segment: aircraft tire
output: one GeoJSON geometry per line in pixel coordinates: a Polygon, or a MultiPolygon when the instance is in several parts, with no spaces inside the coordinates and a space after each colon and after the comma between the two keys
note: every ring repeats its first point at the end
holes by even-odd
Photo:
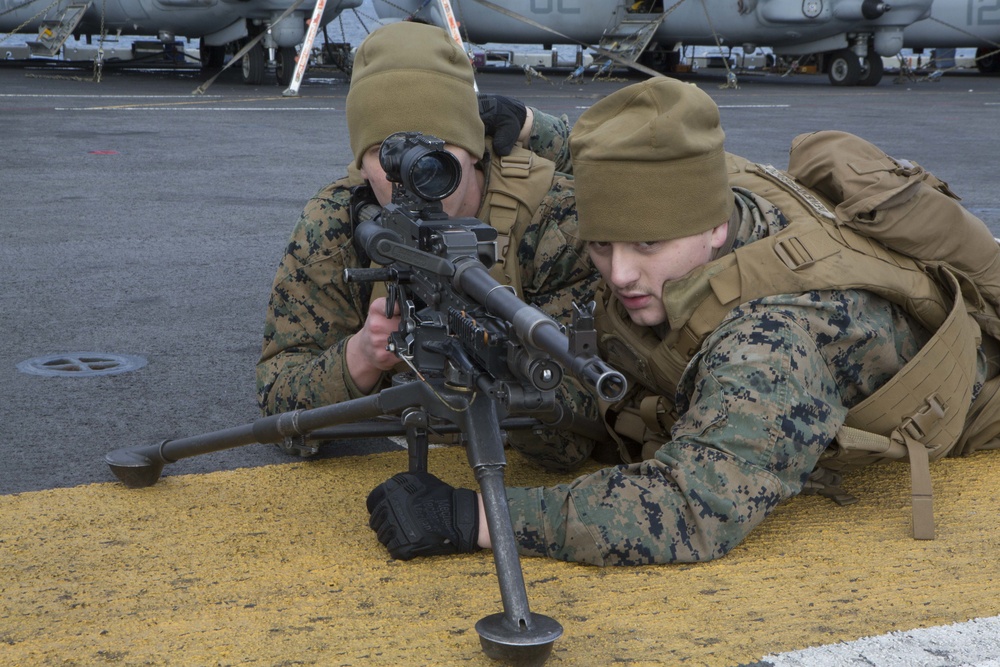
{"type": "Polygon", "coordinates": [[[993,74],[1000,73],[1000,54],[996,53],[991,53],[995,50],[991,47],[980,47],[976,53],[976,65],[979,72],[983,74],[993,74]]]}
{"type": "Polygon", "coordinates": [[[828,76],[831,84],[835,86],[851,86],[858,85],[862,75],[862,69],[860,60],[856,54],[849,49],[842,49],[828,53],[829,64],[828,69],[828,76]]]}
{"type": "Polygon", "coordinates": [[[641,54],[639,58],[639,63],[663,73],[673,72],[680,60],[679,55],[676,51],[670,50],[665,50],[658,48],[652,49],[648,49],[641,54]]]}
{"type": "Polygon", "coordinates": [[[867,56],[861,60],[861,75],[857,83],[860,86],[875,86],[881,81],[884,71],[884,65],[880,56],[870,51],[867,56]]]}
{"type": "Polygon", "coordinates": [[[258,43],[245,54],[242,61],[242,78],[244,83],[257,86],[263,83],[266,64],[266,58],[263,47],[258,43]]]}
{"type": "Polygon", "coordinates": [[[225,63],[226,50],[225,46],[212,46],[201,44],[199,47],[199,55],[202,72],[206,74],[214,74],[221,70],[225,63]]]}
{"type": "Polygon", "coordinates": [[[296,59],[297,53],[295,47],[279,47],[277,54],[276,68],[275,70],[276,78],[279,85],[286,86],[290,84],[293,78],[296,66],[296,59]]]}

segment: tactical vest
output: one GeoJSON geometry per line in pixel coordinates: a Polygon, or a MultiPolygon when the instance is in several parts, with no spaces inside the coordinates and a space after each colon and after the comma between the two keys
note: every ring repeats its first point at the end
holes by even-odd
{"type": "MultiPolygon", "coordinates": [[[[497,230],[497,261],[490,270],[491,276],[499,282],[513,287],[517,295],[523,299],[521,267],[517,253],[522,236],[538,208],[551,189],[556,165],[551,161],[537,155],[526,149],[515,146],[508,156],[493,156],[487,172],[483,204],[476,217],[497,230]]],[[[376,283],[372,289],[371,301],[386,294],[385,283],[376,283]]]]}
{"type": "Polygon", "coordinates": [[[495,157],[486,176],[486,194],[478,218],[497,230],[497,262],[491,270],[491,275],[499,282],[514,287],[516,294],[523,298],[519,259],[517,253],[523,233],[551,188],[556,164],[523,148],[515,147],[509,155],[495,157]]]}
{"type": "MultiPolygon", "coordinates": [[[[849,227],[825,195],[805,189],[787,173],[728,155],[731,185],[750,191],[775,205],[789,221],[788,227],[719,258],[670,283],[664,299],[670,330],[662,340],[646,327],[634,326],[623,307],[605,294],[598,308],[598,328],[607,360],[642,385],[618,404],[606,407],[605,417],[614,432],[644,446],[641,453],[617,437],[624,459],[649,458],[667,439],[677,416],[673,400],[682,373],[703,342],[735,306],[762,297],[827,289],[863,289],[877,294],[901,306],[934,336],[917,355],[880,389],[850,410],[846,422],[825,454],[805,491],[819,491],[841,502],[852,501],[837,488],[840,470],[903,457],[910,460],[913,492],[914,537],[927,540],[934,536],[928,461],[949,454],[967,453],[994,441],[1000,432],[1000,377],[989,381],[970,410],[981,333],[979,321],[991,332],[997,331],[996,311],[982,299],[978,284],[941,257],[921,262],[849,227]]],[[[908,218],[920,218],[928,207],[909,201],[915,197],[933,201],[951,194],[921,169],[906,175],[910,196],[882,200],[868,209],[856,205],[850,223],[866,222],[876,208],[905,201],[908,218]]],[[[829,174],[829,165],[816,169],[815,161],[838,161],[823,142],[798,139],[795,144],[809,156],[815,173],[829,174]],[[813,149],[826,150],[826,157],[817,157],[813,149]]],[[[850,185],[847,192],[826,192],[835,200],[848,200],[859,188],[850,185]]],[[[872,169],[865,187],[877,186],[885,174],[872,169]]],[[[986,248],[989,256],[1000,255],[996,242],[990,234],[986,248]]],[[[926,229],[941,225],[939,206],[926,229]]],[[[882,172],[898,171],[898,162],[882,164],[882,172]]],[[[866,195],[874,202],[885,189],[877,187],[866,195]]],[[[987,284],[995,274],[978,277],[987,284]]],[[[853,156],[857,147],[847,144],[853,156]]]]}

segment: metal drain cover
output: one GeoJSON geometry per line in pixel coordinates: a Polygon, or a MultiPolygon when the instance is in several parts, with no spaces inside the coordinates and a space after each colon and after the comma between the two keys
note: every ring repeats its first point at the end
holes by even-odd
{"type": "Polygon", "coordinates": [[[17,364],[17,369],[23,373],[46,376],[77,377],[89,377],[124,373],[144,367],[147,363],[145,358],[138,356],[89,352],[77,352],[75,353],[55,354],[29,359],[17,364]]]}

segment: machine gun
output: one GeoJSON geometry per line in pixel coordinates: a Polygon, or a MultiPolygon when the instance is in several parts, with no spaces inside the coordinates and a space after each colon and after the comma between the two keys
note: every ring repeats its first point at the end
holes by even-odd
{"type": "Polygon", "coordinates": [[[440,202],[455,191],[461,179],[461,166],[440,139],[416,133],[399,133],[383,142],[379,158],[392,187],[392,201],[383,208],[363,196],[352,202],[352,224],[360,252],[382,267],[345,270],[346,281],[388,281],[387,317],[392,315],[399,304],[401,327],[391,335],[387,345],[413,372],[394,376],[394,385],[373,395],[328,406],[273,415],[243,426],[153,445],[116,449],[104,457],[116,477],[131,489],[154,485],[165,465],[186,457],[254,443],[279,443],[288,451],[309,451],[310,440],[406,433],[411,471],[427,470],[428,431],[460,432],[483,498],[504,611],[483,618],[475,624],[484,652],[491,658],[527,664],[544,662],[563,629],[556,620],[530,611],[508,508],[503,473],[506,463],[500,430],[573,420],[571,415],[562,415],[553,395],[567,368],[587,389],[606,401],[620,400],[626,389],[625,377],[597,358],[592,309],[575,308],[573,329],[568,337],[554,320],[490,276],[488,269],[496,260],[496,230],[474,218],[450,218],[440,202]],[[400,417],[389,429],[384,421],[355,423],[388,415],[400,417]]]}

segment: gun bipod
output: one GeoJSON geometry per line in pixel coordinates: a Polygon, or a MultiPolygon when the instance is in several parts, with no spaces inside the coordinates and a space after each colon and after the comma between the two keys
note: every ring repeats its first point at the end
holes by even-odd
{"type": "MultiPolygon", "coordinates": [[[[403,415],[395,427],[407,435],[410,470],[426,470],[428,426],[434,422],[435,428],[464,434],[468,459],[479,483],[489,528],[504,612],[484,617],[475,625],[484,651],[490,658],[526,664],[541,664],[550,653],[552,644],[563,632],[562,626],[553,619],[530,611],[508,508],[503,473],[506,464],[501,432],[509,423],[499,419],[496,400],[487,392],[451,387],[441,378],[433,378],[423,381],[414,381],[385,389],[377,394],[333,405],[264,417],[250,424],[175,440],[165,440],[155,445],[120,448],[106,454],[105,460],[117,478],[130,488],[149,487],[157,481],[165,464],[198,455],[255,443],[278,443],[289,437],[303,438],[328,437],[339,433],[335,426],[342,424],[362,430],[372,422],[347,424],[388,414],[403,415]]],[[[510,421],[510,426],[526,428],[538,423],[534,418],[510,421]]]]}

